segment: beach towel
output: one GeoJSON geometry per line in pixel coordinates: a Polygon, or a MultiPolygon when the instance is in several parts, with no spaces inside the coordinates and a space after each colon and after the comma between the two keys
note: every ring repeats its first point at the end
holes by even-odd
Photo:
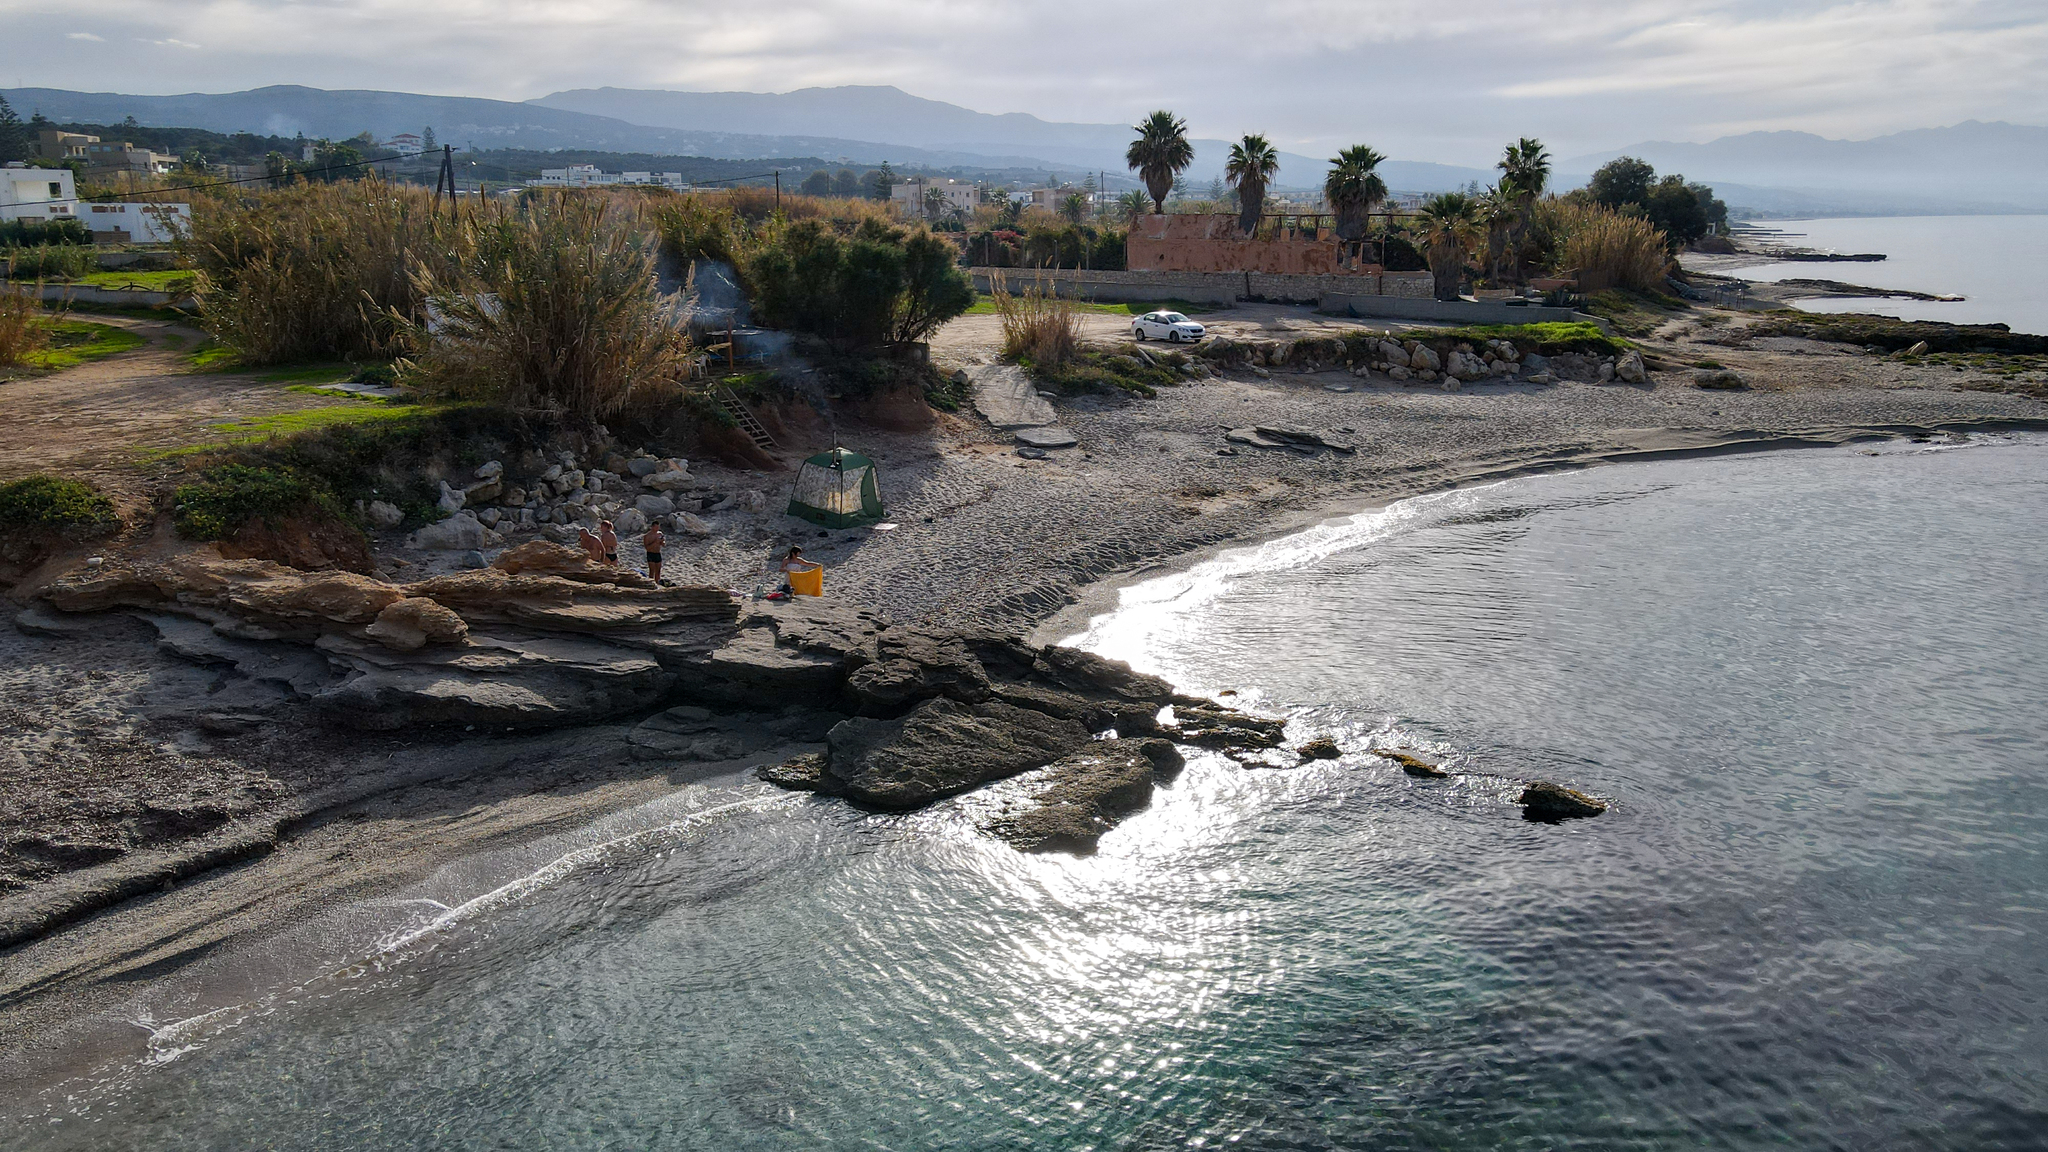
{"type": "Polygon", "coordinates": [[[793,594],[822,597],[822,569],[811,569],[806,571],[794,571],[784,573],[793,594]]]}

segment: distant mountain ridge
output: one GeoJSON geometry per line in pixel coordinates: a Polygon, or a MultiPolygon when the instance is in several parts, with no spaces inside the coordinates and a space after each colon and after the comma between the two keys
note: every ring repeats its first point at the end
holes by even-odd
{"type": "Polygon", "coordinates": [[[1822,202],[1996,208],[2048,209],[2048,128],[1973,120],[1942,128],[1916,129],[1860,141],[1830,139],[1802,131],[1754,132],[1701,143],[1651,141],[1561,161],[1560,170],[1589,173],[1606,161],[1626,154],[1648,161],[1661,173],[1677,172],[1708,184],[1750,185],[1758,189],[1794,193],[1822,202]]]}

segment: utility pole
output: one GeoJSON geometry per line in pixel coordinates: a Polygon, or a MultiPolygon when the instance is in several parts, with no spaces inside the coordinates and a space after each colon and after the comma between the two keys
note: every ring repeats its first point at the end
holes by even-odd
{"type": "Polygon", "coordinates": [[[456,182],[452,162],[452,145],[444,143],[442,162],[436,185],[434,196],[437,204],[444,184],[449,197],[451,213],[450,219],[453,223],[457,217],[457,207],[456,182]]]}
{"type": "Polygon", "coordinates": [[[774,172],[775,190],[775,199],[776,211],[779,212],[781,208],[781,196],[780,187],[779,168],[774,172]]]}

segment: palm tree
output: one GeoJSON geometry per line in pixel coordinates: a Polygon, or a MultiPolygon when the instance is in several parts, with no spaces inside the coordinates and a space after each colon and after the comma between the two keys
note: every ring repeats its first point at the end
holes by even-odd
{"type": "Polygon", "coordinates": [[[926,186],[922,196],[924,216],[928,219],[937,219],[945,215],[950,207],[950,202],[944,189],[934,186],[926,186]]]}
{"type": "Polygon", "coordinates": [[[1324,194],[1336,216],[1336,234],[1340,240],[1354,242],[1363,238],[1372,209],[1386,198],[1389,189],[1375,170],[1385,157],[1370,147],[1362,144],[1345,149],[1331,160],[1332,168],[1326,177],[1324,194]]]}
{"type": "Polygon", "coordinates": [[[1437,195],[1425,202],[1418,216],[1418,224],[1423,251],[1432,273],[1435,300],[1456,301],[1466,258],[1478,229],[1474,200],[1463,193],[1451,192],[1437,195]]]}
{"type": "Polygon", "coordinates": [[[1514,215],[1507,237],[1510,250],[1510,272],[1516,283],[1524,280],[1521,257],[1524,240],[1533,220],[1534,204],[1545,192],[1551,169],[1550,157],[1541,142],[1532,138],[1521,138],[1517,143],[1507,147],[1498,166],[1503,174],[1501,188],[1504,193],[1511,193],[1514,215]]]}
{"type": "Polygon", "coordinates": [[[1186,135],[1187,122],[1166,110],[1157,110],[1133,128],[1139,135],[1128,147],[1126,156],[1128,167],[1137,171],[1153,201],[1155,212],[1163,212],[1163,204],[1179,173],[1193,161],[1193,148],[1186,135]]]}
{"type": "Polygon", "coordinates": [[[1117,218],[1121,220],[1127,228],[1134,228],[1141,217],[1146,214],[1148,194],[1135,190],[1122,193],[1115,202],[1114,209],[1117,218]]]}
{"type": "Polygon", "coordinates": [[[1239,194],[1240,202],[1239,221],[1241,231],[1249,236],[1255,233],[1262,214],[1266,188],[1279,168],[1278,152],[1262,134],[1247,134],[1239,143],[1232,146],[1225,169],[1226,178],[1239,194]]]}
{"type": "Polygon", "coordinates": [[[1060,201],[1057,211],[1059,215],[1073,225],[1079,226],[1084,222],[1089,210],[1089,202],[1087,196],[1078,190],[1067,195],[1060,201]]]}
{"type": "Polygon", "coordinates": [[[1502,277],[1502,266],[1509,242],[1510,233],[1518,214],[1517,189],[1505,179],[1500,184],[1487,189],[1471,201],[1476,221],[1485,228],[1487,273],[1490,280],[1499,281],[1502,277]]]}

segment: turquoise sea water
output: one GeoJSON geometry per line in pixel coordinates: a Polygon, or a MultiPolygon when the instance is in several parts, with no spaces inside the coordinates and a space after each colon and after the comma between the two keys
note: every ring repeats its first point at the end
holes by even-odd
{"type": "Polygon", "coordinates": [[[1956,302],[1860,298],[1821,298],[1798,302],[1801,309],[1831,313],[1854,312],[1957,323],[2004,323],[2016,331],[2048,335],[2048,283],[2039,275],[2038,260],[2048,249],[2048,215],[2019,216],[1890,217],[1772,221],[1763,226],[1787,232],[1786,243],[1844,253],[1883,252],[1889,258],[1877,263],[1771,263],[1735,270],[1731,274],[1753,280],[1830,279],[1868,286],[1965,297],[1956,302]]]}
{"type": "Polygon", "coordinates": [[[738,783],[691,791],[688,817],[580,856],[405,939],[363,966],[176,1027],[157,1014],[152,1054],[10,1104],[0,1146],[28,1148],[1047,1148],[2042,1148],[2048,1137],[2048,611],[2048,443],[1980,438],[1965,447],[1905,444],[1604,468],[1421,498],[1233,553],[1132,588],[1080,641],[1205,690],[1236,689],[1345,744],[1417,747],[1465,775],[1423,782],[1363,753],[1289,770],[1248,769],[1205,754],[1087,859],[1023,856],[970,831],[971,798],[896,817],[738,783]],[[1612,800],[1608,815],[1559,825],[1528,823],[1511,803],[1519,779],[1558,779],[1612,800]]]}

